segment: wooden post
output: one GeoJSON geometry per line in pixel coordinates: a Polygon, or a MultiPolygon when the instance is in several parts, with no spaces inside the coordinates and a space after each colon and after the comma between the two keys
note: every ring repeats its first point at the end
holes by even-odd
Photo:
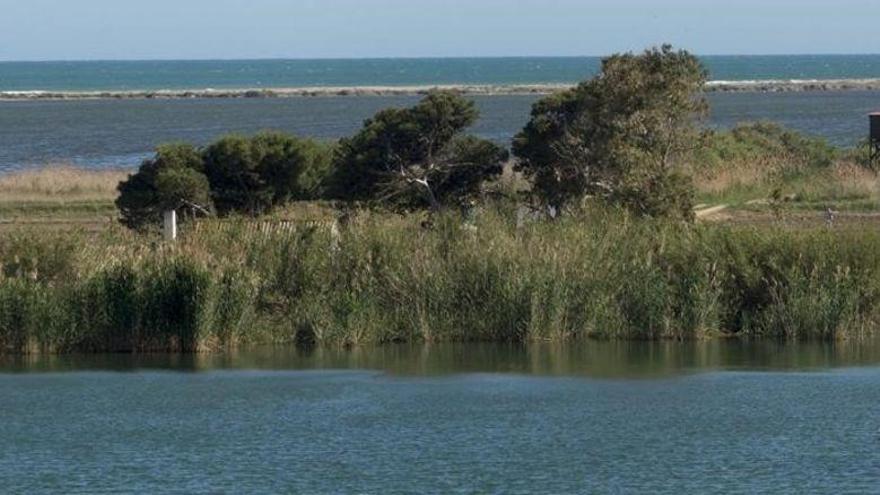
{"type": "Polygon", "coordinates": [[[167,241],[176,241],[177,237],[177,217],[176,210],[169,210],[164,212],[163,231],[164,239],[167,241]]]}
{"type": "Polygon", "coordinates": [[[528,212],[525,206],[519,206],[516,211],[516,230],[520,231],[525,227],[526,219],[528,212]]]}

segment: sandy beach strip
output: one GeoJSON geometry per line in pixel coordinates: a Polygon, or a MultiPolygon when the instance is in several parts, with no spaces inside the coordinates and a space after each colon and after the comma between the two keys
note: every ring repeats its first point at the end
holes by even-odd
{"type": "MultiPolygon", "coordinates": [[[[466,95],[478,96],[533,95],[547,94],[573,87],[573,84],[540,84],[506,85],[457,84],[452,85],[317,87],[282,88],[220,89],[160,90],[102,91],[0,91],[0,100],[76,100],[99,99],[177,99],[200,98],[265,98],[371,96],[419,96],[436,89],[453,90],[466,95]]],[[[783,92],[872,91],[880,91],[880,78],[874,79],[794,80],[722,81],[711,81],[706,85],[707,92],[751,92],[760,93],[783,92]]]]}

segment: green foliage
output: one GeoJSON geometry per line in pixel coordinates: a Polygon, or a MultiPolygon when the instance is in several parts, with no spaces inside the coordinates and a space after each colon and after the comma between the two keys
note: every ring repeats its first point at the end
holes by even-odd
{"type": "Polygon", "coordinates": [[[703,202],[732,204],[766,200],[777,212],[784,205],[823,210],[833,204],[834,209],[844,209],[862,203],[872,204],[876,193],[876,178],[864,166],[858,149],[844,151],[831,146],[823,139],[802,134],[773,123],[762,122],[741,124],[732,129],[712,132],[707,141],[707,146],[690,156],[687,168],[694,178],[703,202]]]}
{"type": "Polygon", "coordinates": [[[872,169],[876,169],[880,164],[872,162],[872,148],[870,140],[866,138],[862,140],[854,147],[842,154],[842,158],[865,168],[872,169]]]}
{"type": "Polygon", "coordinates": [[[265,212],[276,206],[292,201],[316,199],[322,196],[324,183],[331,167],[333,146],[278,133],[265,132],[252,137],[227,136],[201,150],[186,144],[174,144],[159,146],[155,158],[145,161],[137,172],[119,186],[120,195],[116,202],[122,223],[131,228],[140,229],[160,222],[163,210],[175,209],[182,213],[183,218],[213,214],[215,207],[220,214],[244,213],[254,215],[265,212]]]}
{"type": "Polygon", "coordinates": [[[384,110],[365,122],[361,131],[353,137],[341,140],[331,183],[331,195],[343,200],[373,202],[405,208],[435,208],[461,202],[477,194],[482,183],[500,174],[508,153],[490,142],[463,135],[463,131],[474,123],[479,115],[474,103],[452,92],[435,90],[413,108],[384,110]]]}
{"type": "Polygon", "coordinates": [[[672,217],[690,221],[694,219],[694,212],[693,201],[695,194],[693,183],[690,177],[678,172],[673,172],[658,174],[639,168],[631,171],[622,177],[618,186],[609,196],[612,202],[626,206],[630,210],[638,214],[653,217],[672,217]]]}
{"type": "Polygon", "coordinates": [[[120,221],[129,228],[140,229],[161,221],[163,211],[171,209],[181,209],[192,214],[212,210],[207,180],[203,173],[202,159],[197,149],[188,144],[169,144],[158,147],[154,158],[144,161],[138,171],[119,185],[119,196],[115,203],[120,213],[120,221]]]}
{"type": "Polygon", "coordinates": [[[19,353],[41,350],[53,352],[191,352],[231,345],[244,341],[248,332],[256,333],[253,325],[255,286],[250,276],[235,267],[225,267],[217,274],[188,256],[154,257],[101,267],[81,278],[61,284],[43,283],[22,277],[0,279],[0,352],[19,353]]]}
{"type": "Polygon", "coordinates": [[[75,233],[63,235],[48,235],[41,232],[23,232],[4,234],[0,239],[0,279],[5,278],[29,279],[43,283],[59,283],[71,280],[76,277],[75,261],[75,251],[78,246],[82,246],[87,241],[79,235],[75,233]]]}
{"type": "Polygon", "coordinates": [[[519,158],[518,169],[533,181],[534,192],[545,202],[558,207],[580,202],[586,196],[597,195],[619,203],[640,214],[679,216],[683,210],[681,201],[689,201],[690,188],[682,177],[671,177],[680,160],[702,144],[702,139],[694,121],[706,113],[708,105],[700,93],[708,75],[696,57],[684,51],[673,51],[669,45],[636,54],[615,55],[603,60],[601,74],[573,89],[545,98],[534,105],[529,123],[514,139],[513,152],[519,158]],[[669,192],[659,191],[659,187],[678,188],[669,192]],[[646,198],[651,194],[657,194],[657,198],[646,198]],[[670,204],[661,199],[672,199],[670,204]]]}
{"type": "Polygon", "coordinates": [[[271,184],[267,182],[263,167],[264,150],[254,148],[254,141],[244,136],[227,136],[209,145],[204,151],[204,161],[206,174],[210,182],[213,199],[220,215],[236,211],[258,214],[267,210],[271,207],[274,197],[274,192],[271,184]]]}
{"type": "Polygon", "coordinates": [[[160,170],[156,175],[155,182],[158,204],[165,209],[176,209],[194,214],[197,207],[206,212],[210,212],[212,203],[210,195],[210,188],[207,177],[201,172],[190,168],[183,169],[178,168],[160,170]]]}
{"type": "MultiPolygon", "coordinates": [[[[880,322],[880,235],[873,232],[823,229],[771,230],[637,219],[617,211],[593,210],[551,222],[527,223],[517,228],[514,220],[495,210],[483,210],[467,229],[452,212],[437,215],[433,229],[423,229],[416,218],[364,213],[337,234],[331,229],[316,226],[252,233],[250,222],[210,220],[197,234],[168,249],[152,250],[131,244],[131,238],[80,239],[70,270],[78,276],[44,276],[12,269],[0,279],[0,350],[13,353],[43,350],[63,352],[106,352],[195,351],[245,343],[292,342],[337,345],[454,341],[568,341],[582,339],[697,339],[717,335],[803,340],[855,338],[876,331],[880,322]],[[229,225],[216,233],[210,226],[229,225]]],[[[0,255],[2,266],[10,264],[9,251],[0,255]]],[[[51,258],[53,248],[33,248],[51,258]]],[[[52,265],[36,259],[35,266],[52,265]]]]}
{"type": "Polygon", "coordinates": [[[711,166],[733,161],[765,161],[769,159],[782,160],[791,164],[793,168],[821,168],[830,166],[838,155],[837,150],[824,139],[805,135],[771,122],[741,124],[728,131],[713,133],[706,147],[700,150],[698,159],[711,166]]]}
{"type": "Polygon", "coordinates": [[[39,332],[41,322],[40,291],[44,288],[39,285],[27,280],[16,278],[9,280],[0,280],[0,353],[19,354],[26,353],[29,347],[31,336],[39,332]]]}
{"type": "Polygon", "coordinates": [[[219,213],[224,214],[241,212],[253,215],[263,213],[274,207],[289,201],[312,199],[318,196],[323,179],[329,169],[332,152],[330,147],[313,141],[279,133],[268,132],[249,137],[231,135],[223,138],[204,149],[204,165],[211,187],[213,197],[219,213]]]}

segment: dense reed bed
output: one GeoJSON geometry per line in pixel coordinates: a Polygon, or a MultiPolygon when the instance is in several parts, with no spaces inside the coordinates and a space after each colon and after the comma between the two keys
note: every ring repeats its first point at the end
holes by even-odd
{"type": "Polygon", "coordinates": [[[697,339],[726,336],[804,340],[857,338],[874,332],[880,319],[880,233],[829,229],[776,229],[684,224],[632,219],[615,212],[590,211],[553,221],[523,222],[511,206],[482,210],[471,223],[463,223],[458,214],[441,215],[427,228],[418,217],[361,213],[341,225],[326,221],[258,224],[244,220],[207,221],[185,227],[182,239],[174,245],[118,229],[95,236],[20,232],[0,239],[0,347],[6,353],[94,351],[201,351],[248,343],[290,342],[326,345],[359,345],[398,342],[482,342],[569,341],[584,339],[697,339]]]}

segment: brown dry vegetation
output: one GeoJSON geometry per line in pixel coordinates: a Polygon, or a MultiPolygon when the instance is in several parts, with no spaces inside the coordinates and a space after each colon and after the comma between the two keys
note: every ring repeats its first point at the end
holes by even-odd
{"type": "Polygon", "coordinates": [[[106,170],[88,170],[66,165],[56,165],[33,170],[0,175],[0,201],[7,203],[42,202],[67,202],[71,201],[84,202],[112,202],[117,196],[117,185],[131,173],[129,170],[116,169],[106,170]]]}
{"type": "Polygon", "coordinates": [[[0,175],[0,231],[30,226],[37,226],[53,230],[75,228],[83,228],[87,230],[102,230],[115,222],[116,212],[114,201],[117,196],[117,185],[129,175],[130,171],[121,169],[100,170],[88,170],[66,165],[58,165],[31,170],[0,175]]]}

